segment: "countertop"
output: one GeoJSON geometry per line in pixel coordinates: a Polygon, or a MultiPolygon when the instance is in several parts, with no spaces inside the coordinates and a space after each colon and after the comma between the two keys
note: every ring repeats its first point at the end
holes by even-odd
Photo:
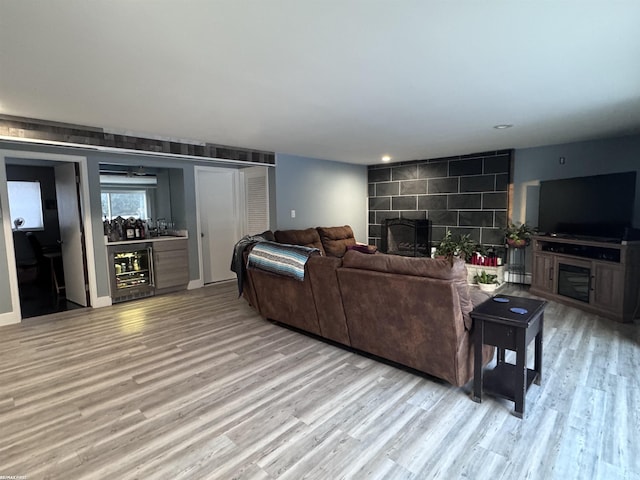
{"type": "Polygon", "coordinates": [[[188,235],[186,234],[181,236],[175,235],[167,235],[155,237],[151,237],[142,239],[129,240],[125,240],[113,242],[109,242],[105,235],[105,246],[118,245],[136,244],[143,243],[156,242],[177,240],[184,239],[188,239],[188,235]]]}

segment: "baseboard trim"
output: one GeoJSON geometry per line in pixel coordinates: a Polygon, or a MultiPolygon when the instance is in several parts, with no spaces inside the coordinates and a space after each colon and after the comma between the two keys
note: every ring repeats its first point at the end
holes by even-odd
{"type": "Polygon", "coordinates": [[[200,279],[195,279],[197,280],[193,280],[189,281],[187,288],[187,290],[191,290],[201,288],[204,286],[204,282],[200,279]]]}
{"type": "Polygon", "coordinates": [[[92,306],[92,308],[101,308],[110,306],[113,304],[112,299],[110,296],[105,296],[101,297],[97,297],[95,301],[92,306]]]}
{"type": "Polygon", "coordinates": [[[19,324],[21,321],[21,319],[18,313],[19,312],[11,311],[13,312],[9,312],[1,314],[0,315],[0,326],[2,326],[14,324],[19,324]]]}

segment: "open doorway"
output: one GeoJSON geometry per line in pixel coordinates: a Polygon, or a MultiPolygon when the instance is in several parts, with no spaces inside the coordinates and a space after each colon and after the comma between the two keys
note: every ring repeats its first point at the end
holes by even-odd
{"type": "Polygon", "coordinates": [[[27,318],[89,306],[87,265],[78,181],[78,163],[70,162],[21,158],[14,159],[6,158],[7,186],[17,275],[21,317],[27,318]]]}

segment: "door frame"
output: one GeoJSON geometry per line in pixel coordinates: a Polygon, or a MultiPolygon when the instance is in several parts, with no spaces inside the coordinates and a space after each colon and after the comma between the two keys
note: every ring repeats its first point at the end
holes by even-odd
{"type": "Polygon", "coordinates": [[[245,223],[243,209],[243,199],[242,195],[244,191],[242,186],[241,177],[241,170],[236,168],[215,167],[195,166],[194,171],[196,207],[196,232],[198,248],[198,260],[199,278],[193,288],[199,288],[204,286],[204,276],[202,235],[200,195],[199,176],[202,173],[226,171],[225,172],[231,171],[236,172],[234,186],[236,208],[234,213],[237,220],[237,226],[241,237],[245,232],[245,223]]]}
{"type": "Polygon", "coordinates": [[[27,159],[35,159],[71,163],[77,163],[79,167],[80,208],[84,230],[84,242],[88,277],[90,306],[96,306],[100,303],[97,293],[97,284],[95,262],[95,253],[91,220],[87,157],[76,155],[45,153],[33,151],[21,151],[6,149],[0,149],[0,212],[4,231],[11,297],[12,309],[6,313],[0,313],[0,325],[20,323],[22,319],[19,297],[19,291],[15,253],[9,208],[6,171],[6,158],[27,159]]]}

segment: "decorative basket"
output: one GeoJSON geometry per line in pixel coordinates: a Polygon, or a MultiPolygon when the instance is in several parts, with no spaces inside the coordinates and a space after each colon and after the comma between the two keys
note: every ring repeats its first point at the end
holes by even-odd
{"type": "Polygon", "coordinates": [[[529,245],[529,239],[515,239],[507,238],[506,241],[507,246],[511,248],[523,248],[529,245]]]}

